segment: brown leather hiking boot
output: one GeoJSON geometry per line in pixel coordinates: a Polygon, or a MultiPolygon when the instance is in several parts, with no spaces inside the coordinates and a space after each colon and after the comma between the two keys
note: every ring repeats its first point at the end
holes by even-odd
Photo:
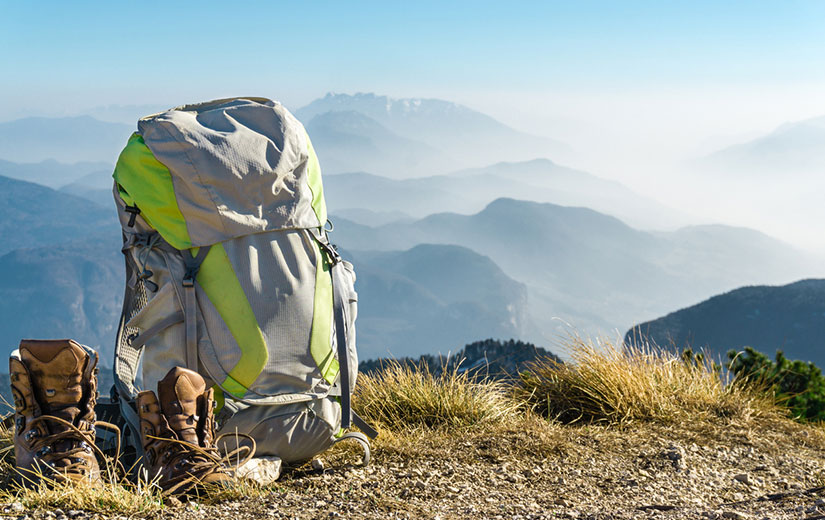
{"type": "Polygon", "coordinates": [[[97,398],[97,353],[71,340],[23,340],[10,357],[10,377],[15,406],[15,420],[14,443],[17,468],[24,483],[35,484],[42,478],[61,480],[68,478],[75,482],[100,483],[100,472],[94,449],[96,419],[94,409],[97,398]]]}
{"type": "Polygon", "coordinates": [[[202,484],[226,484],[234,480],[234,472],[228,463],[232,454],[220,457],[214,433],[213,409],[215,405],[213,388],[207,390],[204,379],[192,370],[175,367],[159,382],[157,395],[151,390],[138,393],[137,404],[141,427],[141,440],[144,450],[144,466],[148,471],[150,480],[157,479],[157,484],[167,493],[185,493],[202,484]]]}

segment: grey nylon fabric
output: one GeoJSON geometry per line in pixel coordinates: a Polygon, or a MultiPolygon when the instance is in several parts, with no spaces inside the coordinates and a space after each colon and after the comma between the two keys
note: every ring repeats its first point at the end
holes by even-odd
{"type": "MultiPolygon", "coordinates": [[[[335,434],[341,422],[341,407],[334,398],[325,398],[301,403],[296,403],[279,406],[249,406],[241,409],[226,422],[219,432],[229,434],[229,448],[233,449],[231,433],[238,432],[250,434],[256,440],[256,453],[260,455],[274,455],[280,457],[286,463],[302,462],[331,447],[336,441],[335,434]]],[[[241,439],[241,446],[245,442],[241,439]]]]}
{"type": "Polygon", "coordinates": [[[270,230],[305,228],[323,226],[311,207],[312,195],[308,185],[308,156],[306,132],[301,124],[280,103],[258,98],[237,98],[181,107],[141,119],[137,126],[147,146],[158,160],[170,170],[178,206],[186,221],[193,246],[209,245],[235,237],[270,230]]]}
{"type": "Polygon", "coordinates": [[[316,272],[318,259],[317,247],[302,231],[285,231],[244,236],[224,243],[224,247],[269,348],[269,358],[261,375],[250,390],[264,396],[304,392],[312,392],[318,395],[325,395],[329,387],[322,379],[310,351],[310,343],[314,309],[316,272]]]}

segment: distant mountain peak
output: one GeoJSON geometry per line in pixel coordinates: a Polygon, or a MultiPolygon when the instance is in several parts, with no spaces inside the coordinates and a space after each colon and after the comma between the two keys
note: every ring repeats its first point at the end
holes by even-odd
{"type": "Polygon", "coordinates": [[[825,166],[825,155],[822,151],[825,144],[825,115],[812,118],[784,123],[772,131],[755,139],[730,146],[714,152],[696,161],[696,166],[722,172],[727,176],[744,175],[751,179],[755,173],[769,174],[786,182],[795,175],[804,174],[818,175],[825,166]]]}
{"type": "MultiPolygon", "coordinates": [[[[453,102],[434,98],[393,98],[389,96],[361,92],[353,94],[337,93],[329,92],[322,98],[311,103],[297,112],[305,112],[314,105],[319,108],[333,111],[344,110],[356,110],[372,116],[384,115],[389,117],[412,116],[425,113],[442,112],[460,112],[466,115],[472,114],[476,117],[483,117],[495,122],[495,119],[453,102]]],[[[323,112],[316,111],[313,117],[323,112]]]]}
{"type": "MultiPolygon", "coordinates": [[[[451,101],[432,98],[395,98],[385,95],[359,92],[354,94],[330,93],[295,111],[295,116],[309,128],[317,118],[328,118],[330,113],[356,113],[372,119],[392,133],[406,139],[423,143],[442,154],[437,161],[429,161],[423,156],[404,164],[392,159],[381,164],[354,164],[350,157],[340,158],[338,153],[327,153],[328,160],[336,164],[346,164],[352,169],[362,169],[381,172],[396,178],[438,174],[461,168],[485,166],[497,162],[529,159],[567,154],[570,150],[567,145],[547,138],[531,135],[517,130],[482,112],[451,101]]],[[[370,143],[371,137],[351,132],[349,139],[367,147],[373,145],[380,152],[379,143],[370,143]]],[[[360,154],[364,163],[375,163],[374,154],[360,154]]],[[[409,158],[421,154],[420,150],[412,149],[404,152],[409,158]]],[[[340,150],[340,154],[346,155],[348,150],[340,150]]],[[[320,154],[322,148],[315,146],[320,154]]]]}

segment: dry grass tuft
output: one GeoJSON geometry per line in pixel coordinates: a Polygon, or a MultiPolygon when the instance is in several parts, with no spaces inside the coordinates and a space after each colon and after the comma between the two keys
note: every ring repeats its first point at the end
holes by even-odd
{"type": "Polygon", "coordinates": [[[416,366],[390,361],[375,375],[360,375],[352,405],[365,419],[387,429],[401,431],[416,427],[441,428],[460,430],[482,425],[498,424],[514,418],[518,413],[520,406],[512,397],[510,387],[500,382],[488,380],[475,381],[457,369],[447,370],[437,375],[432,374],[426,365],[416,366]]]}
{"type": "Polygon", "coordinates": [[[780,414],[779,410],[768,393],[733,382],[725,381],[709,360],[697,359],[686,361],[667,351],[651,346],[623,348],[609,342],[595,343],[576,337],[571,339],[569,346],[571,361],[563,364],[547,360],[535,362],[522,375],[516,393],[539,414],[566,423],[573,423],[579,421],[618,424],[636,421],[658,421],[663,423],[712,417],[744,418],[780,414]]]}
{"type": "Polygon", "coordinates": [[[51,479],[41,475],[41,481],[37,486],[23,487],[18,482],[20,476],[14,465],[13,433],[10,429],[0,428],[0,475],[4,484],[0,488],[0,502],[19,502],[28,509],[71,509],[120,514],[146,514],[161,510],[164,506],[159,489],[144,482],[132,483],[120,478],[115,464],[111,459],[100,465],[104,483],[96,487],[51,479]]]}

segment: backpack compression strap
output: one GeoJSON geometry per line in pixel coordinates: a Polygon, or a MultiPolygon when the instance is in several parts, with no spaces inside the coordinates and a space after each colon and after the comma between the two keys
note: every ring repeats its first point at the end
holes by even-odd
{"type": "Polygon", "coordinates": [[[184,289],[184,314],[186,345],[186,358],[187,368],[198,372],[198,348],[197,325],[197,306],[195,284],[195,280],[200,267],[207,255],[211,246],[200,247],[196,255],[194,255],[189,251],[183,250],[180,252],[183,259],[186,270],[182,282],[184,289]]]}
{"type": "Polygon", "coordinates": [[[347,349],[346,320],[345,315],[346,309],[341,290],[343,283],[341,276],[341,263],[342,259],[334,247],[329,244],[328,240],[322,240],[317,236],[315,237],[332,260],[331,272],[333,295],[333,308],[339,368],[339,378],[341,390],[341,397],[342,416],[341,427],[345,429],[350,427],[352,414],[351,403],[352,386],[350,381],[349,356],[347,349]]]}
{"type": "Polygon", "coordinates": [[[346,320],[345,316],[347,305],[343,300],[342,289],[344,283],[342,272],[343,267],[341,256],[331,244],[321,228],[312,228],[308,230],[318,243],[329,256],[332,262],[331,266],[335,328],[339,369],[339,378],[341,394],[342,419],[341,428],[350,428],[353,422],[360,429],[370,438],[375,438],[379,433],[371,427],[352,410],[351,403],[352,383],[350,379],[349,355],[347,349],[348,341],[346,333],[346,320]]]}

